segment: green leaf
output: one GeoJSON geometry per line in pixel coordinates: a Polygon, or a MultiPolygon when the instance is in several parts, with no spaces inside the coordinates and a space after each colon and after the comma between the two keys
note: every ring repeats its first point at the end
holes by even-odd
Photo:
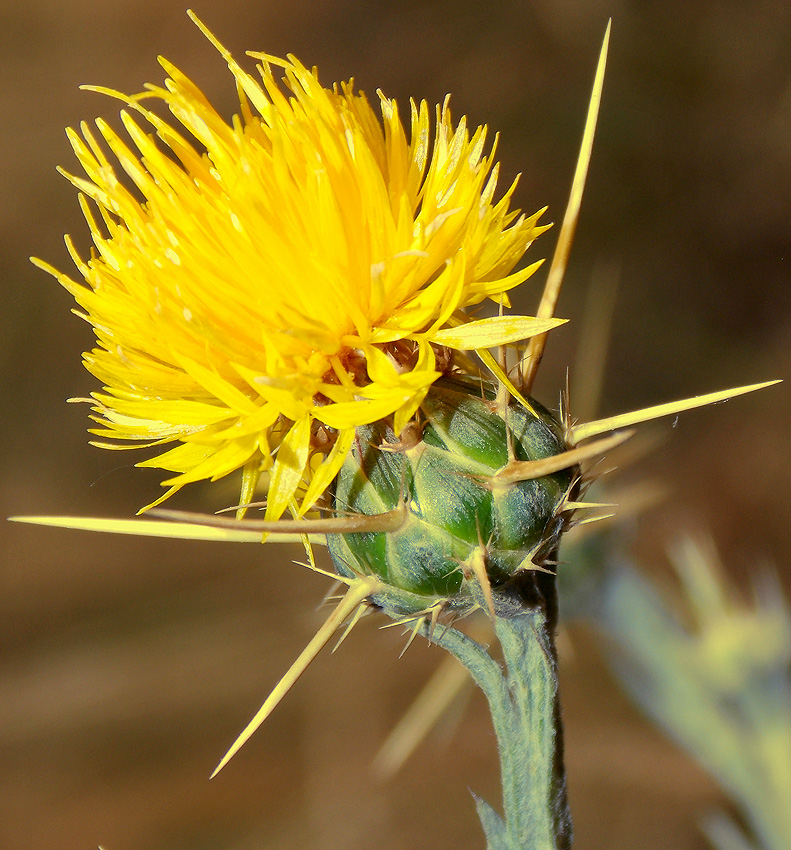
{"type": "Polygon", "coordinates": [[[482,798],[473,793],[477,810],[487,841],[487,850],[517,850],[511,842],[504,822],[498,813],[482,798]]]}

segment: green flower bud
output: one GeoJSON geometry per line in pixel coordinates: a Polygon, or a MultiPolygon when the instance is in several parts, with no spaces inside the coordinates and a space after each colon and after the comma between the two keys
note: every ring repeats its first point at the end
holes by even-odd
{"type": "Polygon", "coordinates": [[[359,427],[353,448],[334,484],[333,507],[338,513],[381,514],[405,504],[406,518],[400,529],[390,532],[364,532],[328,536],[329,550],[340,575],[375,574],[388,584],[387,609],[404,617],[423,611],[442,601],[443,606],[462,611],[475,607],[473,581],[472,558],[482,559],[494,595],[522,571],[535,569],[554,548],[563,529],[562,506],[576,476],[569,468],[537,479],[510,482],[495,477],[509,462],[508,442],[510,438],[515,461],[532,461],[554,456],[566,450],[560,427],[547,410],[531,401],[537,416],[514,400],[507,406],[507,423],[498,411],[493,385],[455,376],[436,382],[421,406],[422,435],[413,442],[398,442],[391,428],[385,421],[359,427]]]}

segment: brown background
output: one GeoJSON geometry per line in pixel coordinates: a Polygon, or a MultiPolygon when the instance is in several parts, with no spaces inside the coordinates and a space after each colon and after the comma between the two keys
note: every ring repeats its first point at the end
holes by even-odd
{"type": "MultiPolygon", "coordinates": [[[[445,740],[430,740],[400,778],[383,787],[373,781],[367,765],[385,735],[438,660],[437,651],[415,645],[400,662],[401,637],[365,623],[335,656],[323,656],[248,747],[216,781],[206,781],[212,766],[320,621],[314,608],[327,583],[288,563],[299,552],[99,536],[6,525],[2,539],[0,726],[0,844],[3,848],[157,850],[481,848],[483,844],[468,788],[499,802],[494,746],[483,703],[476,699],[445,740]]],[[[784,3],[529,0],[525,2],[415,2],[198,0],[196,10],[232,50],[291,51],[320,67],[324,83],[354,75],[362,89],[438,101],[451,90],[456,112],[500,131],[504,178],[524,172],[516,202],[529,211],[548,203],[554,221],[562,216],[600,39],[609,14],[615,21],[601,122],[576,247],[559,313],[574,320],[552,340],[538,393],[553,405],[566,366],[573,361],[587,290],[598,269],[619,268],[621,281],[601,409],[605,413],[786,374],[791,361],[789,213],[791,193],[791,5],[784,3]]],[[[3,425],[0,512],[128,515],[158,492],[157,473],[131,469],[133,459],[86,446],[86,408],[62,403],[95,388],[78,361],[92,334],[70,311],[69,296],[26,261],[32,253],[65,267],[64,230],[86,243],[73,191],[53,170],[73,162],[61,128],[117,108],[77,85],[97,82],[131,92],[162,77],[154,58],[162,52],[193,76],[229,115],[235,92],[222,62],[187,19],[181,1],[1,0],[0,15],[0,279],[3,290],[0,342],[3,425]]],[[[658,571],[665,568],[661,542],[683,526],[708,525],[738,583],[769,559],[789,578],[789,389],[785,386],[681,418],[666,443],[640,470],[670,486],[673,497],[642,520],[637,544],[658,571]]],[[[576,632],[564,668],[569,771],[579,850],[704,847],[694,817],[720,798],[699,770],[639,718],[609,683],[586,635],[576,632]]],[[[224,484],[187,494],[179,505],[210,509],[234,500],[224,484]]],[[[534,308],[538,283],[524,287],[520,308],[534,308]]],[[[549,233],[532,249],[548,256],[555,237],[549,233]]]]}

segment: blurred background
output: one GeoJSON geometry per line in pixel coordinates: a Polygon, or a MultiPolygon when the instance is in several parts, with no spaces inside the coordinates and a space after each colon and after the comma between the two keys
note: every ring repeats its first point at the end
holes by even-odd
{"type": "MultiPolygon", "coordinates": [[[[403,639],[370,619],[357,629],[336,655],[323,655],[240,755],[210,784],[210,770],[324,617],[316,608],[329,583],[290,563],[301,550],[142,540],[5,524],[2,530],[0,621],[0,846],[7,849],[179,850],[477,848],[484,846],[469,788],[499,806],[497,763],[485,706],[476,696],[459,722],[427,742],[398,778],[382,785],[373,780],[369,761],[439,660],[439,651],[418,642],[398,661],[403,639]]],[[[550,221],[562,218],[601,38],[609,15],[615,19],[599,129],[578,235],[558,313],[573,320],[551,338],[536,395],[553,407],[568,365],[584,384],[590,377],[575,358],[586,319],[605,323],[607,282],[619,280],[599,412],[604,415],[712,390],[788,375],[791,364],[791,5],[783,1],[529,0],[496,3],[335,0],[195,0],[195,10],[239,58],[247,48],[295,55],[319,67],[324,84],[354,76],[362,90],[438,102],[450,91],[455,114],[499,130],[504,185],[522,171],[516,202],[528,212],[548,204],[550,221]]],[[[114,103],[77,87],[92,82],[131,92],[163,78],[155,57],[163,53],[196,80],[226,116],[234,111],[235,90],[226,66],[187,18],[183,0],[0,0],[0,284],[3,288],[0,347],[4,434],[1,445],[0,513],[129,516],[159,493],[158,472],[131,468],[144,455],[112,454],[87,446],[88,407],[63,403],[96,387],[79,362],[93,335],[70,311],[70,297],[27,261],[31,253],[67,269],[63,232],[88,247],[74,192],[54,167],[74,165],[63,127],[118,111],[114,103]]],[[[772,562],[791,587],[790,392],[787,384],[722,405],[689,413],[659,427],[664,443],[628,477],[660,481],[671,495],[631,528],[633,551],[666,582],[665,543],[685,528],[709,528],[735,581],[748,592],[750,576],[772,562]]],[[[570,790],[579,850],[703,849],[695,817],[722,802],[716,787],[687,757],[647,724],[612,685],[587,633],[571,629],[562,668],[570,790]]],[[[234,501],[235,481],[185,493],[173,506],[209,511],[234,501]]],[[[519,293],[517,307],[534,310],[543,279],[539,273],[519,293]]],[[[531,248],[532,258],[551,255],[557,227],[531,248]]]]}

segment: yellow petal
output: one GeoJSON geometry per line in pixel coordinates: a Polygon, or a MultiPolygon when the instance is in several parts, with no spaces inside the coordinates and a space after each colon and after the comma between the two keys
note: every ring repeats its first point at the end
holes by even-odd
{"type": "Polygon", "coordinates": [[[447,328],[435,332],[431,338],[435,343],[459,350],[470,350],[495,347],[520,341],[548,331],[565,323],[567,320],[554,318],[542,319],[526,316],[498,316],[470,322],[457,327],[447,328]]]}
{"type": "Polygon", "coordinates": [[[354,439],[355,431],[352,427],[340,431],[330,453],[314,474],[302,502],[299,512],[301,516],[310,509],[332,482],[346,459],[354,439]]]}
{"type": "Polygon", "coordinates": [[[275,463],[272,470],[265,518],[270,521],[279,519],[285,510],[301,482],[308,461],[311,421],[309,416],[305,416],[292,426],[281,443],[275,463]]]}

